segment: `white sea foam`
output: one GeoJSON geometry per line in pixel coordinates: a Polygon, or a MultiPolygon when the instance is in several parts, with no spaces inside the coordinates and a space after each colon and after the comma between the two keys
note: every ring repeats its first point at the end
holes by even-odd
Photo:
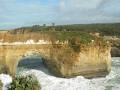
{"type": "Polygon", "coordinates": [[[8,75],[4,74],[0,74],[0,79],[3,84],[3,90],[8,90],[7,87],[8,85],[9,87],[9,85],[12,81],[12,77],[8,75]]]}
{"type": "MultiPolygon", "coordinates": [[[[66,78],[61,78],[53,76],[47,72],[45,68],[41,67],[43,69],[39,70],[32,69],[25,71],[20,72],[25,74],[23,75],[34,74],[36,76],[40,84],[41,84],[42,90],[120,90],[120,81],[118,79],[120,78],[119,74],[120,76],[120,71],[119,69],[120,67],[116,66],[117,67],[112,67],[112,71],[111,72],[108,76],[104,78],[90,79],[85,79],[84,77],[80,76],[73,78],[68,79],[66,78]]],[[[7,90],[7,86],[12,82],[12,78],[8,75],[2,74],[0,74],[0,80],[2,81],[3,85],[3,90],[7,90]]],[[[118,61],[120,60],[120,59],[115,59],[118,61]]],[[[115,60],[114,58],[113,62],[115,60]]]]}
{"type": "MultiPolygon", "coordinates": [[[[112,70],[110,74],[104,78],[87,79],[83,78],[85,77],[80,76],[73,78],[71,78],[69,79],[56,77],[51,75],[47,72],[45,70],[43,67],[39,67],[43,69],[39,70],[32,69],[24,71],[21,72],[25,74],[23,75],[33,74],[37,77],[39,82],[40,82],[42,89],[43,90],[120,90],[120,83],[118,79],[118,82],[116,78],[120,79],[118,78],[120,78],[119,73],[120,75],[120,69],[119,71],[120,66],[117,70],[116,67],[112,67],[112,70]]],[[[119,57],[118,59],[120,59],[119,57]]]]}
{"type": "Polygon", "coordinates": [[[99,85],[102,84],[102,80],[101,82],[97,82],[100,80],[93,80],[85,79],[84,77],[80,76],[73,78],[68,79],[64,78],[60,78],[48,75],[38,70],[32,70],[25,72],[27,76],[29,74],[34,74],[38,79],[42,87],[42,90],[104,90],[105,87],[102,85],[103,86],[99,85]]]}

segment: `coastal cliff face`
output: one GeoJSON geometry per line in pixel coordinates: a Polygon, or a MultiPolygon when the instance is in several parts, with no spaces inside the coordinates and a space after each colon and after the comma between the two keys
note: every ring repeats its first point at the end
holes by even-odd
{"type": "Polygon", "coordinates": [[[92,45],[94,46],[90,45],[92,46],[86,46],[82,48],[81,46],[80,50],[81,49],[80,51],[76,53],[75,51],[68,47],[64,48],[63,46],[61,49],[56,48],[58,49],[52,48],[51,52],[55,52],[53,53],[51,53],[51,60],[50,58],[48,59],[43,60],[47,66],[50,70],[51,71],[56,75],[62,77],[71,77],[81,75],[87,78],[97,77],[104,76],[105,76],[110,72],[111,68],[111,57],[110,52],[111,48],[109,47],[103,49],[103,48],[100,47],[102,46],[98,46],[92,45]],[[52,59],[52,63],[51,61],[52,59]]]}
{"type": "Polygon", "coordinates": [[[105,39],[110,42],[112,48],[111,49],[111,56],[114,57],[120,57],[120,37],[112,36],[104,36],[104,40],[105,39]]]}
{"type": "Polygon", "coordinates": [[[120,57],[120,38],[116,40],[113,40],[111,41],[112,45],[111,53],[112,57],[120,57]]]}
{"type": "Polygon", "coordinates": [[[81,75],[87,78],[91,78],[96,77],[105,76],[110,72],[111,68],[111,57],[110,52],[111,48],[109,45],[101,43],[103,42],[98,40],[93,40],[86,44],[83,44],[79,43],[79,40],[73,40],[72,42],[68,41],[63,41],[65,42],[59,41],[50,41],[45,40],[44,42],[40,43],[41,40],[39,38],[39,43],[35,42],[25,43],[21,42],[17,43],[13,42],[5,43],[1,43],[0,48],[0,62],[4,63],[8,68],[10,73],[13,74],[15,74],[16,68],[19,62],[23,57],[33,53],[38,54],[42,57],[43,61],[43,62],[54,75],[61,77],[71,77],[81,75]]]}
{"type": "Polygon", "coordinates": [[[112,47],[111,52],[112,57],[120,57],[120,47],[112,47]]]}

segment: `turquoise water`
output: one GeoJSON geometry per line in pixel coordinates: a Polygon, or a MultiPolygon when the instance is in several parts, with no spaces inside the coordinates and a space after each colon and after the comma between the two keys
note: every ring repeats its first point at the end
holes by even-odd
{"type": "Polygon", "coordinates": [[[42,90],[120,90],[120,57],[113,57],[112,60],[112,69],[109,75],[104,78],[87,79],[83,78],[85,77],[80,76],[73,78],[68,79],[64,78],[59,78],[54,76],[50,74],[48,70],[46,69],[42,63],[43,62],[39,59],[40,60],[34,58],[34,62],[33,59],[29,59],[29,60],[27,59],[20,63],[19,67],[17,69],[17,75],[24,74],[24,75],[33,74],[38,78],[38,80],[40,83],[42,87],[42,90]]]}

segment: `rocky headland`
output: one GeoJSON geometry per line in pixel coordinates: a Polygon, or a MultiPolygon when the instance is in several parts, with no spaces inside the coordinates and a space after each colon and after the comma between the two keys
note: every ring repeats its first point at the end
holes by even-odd
{"type": "Polygon", "coordinates": [[[33,33],[23,34],[8,34],[8,33],[0,35],[0,56],[0,62],[1,62],[6,65],[6,66],[11,74],[15,74],[16,69],[17,65],[23,56],[27,55],[28,53],[25,52],[35,53],[39,54],[42,57],[43,61],[43,62],[54,75],[61,77],[72,77],[76,76],[81,75],[87,78],[91,78],[96,77],[105,76],[110,72],[111,68],[111,54],[110,56],[111,47],[108,42],[107,42],[103,39],[100,37],[93,36],[89,34],[80,32],[59,32],[54,31],[50,32],[33,33]]]}
{"type": "Polygon", "coordinates": [[[114,57],[120,57],[120,38],[116,39],[118,40],[110,40],[111,45],[112,47],[111,52],[111,56],[114,57]]]}

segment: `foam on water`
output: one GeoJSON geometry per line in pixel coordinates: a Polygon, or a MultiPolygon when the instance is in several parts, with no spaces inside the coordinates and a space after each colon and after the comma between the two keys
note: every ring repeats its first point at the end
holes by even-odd
{"type": "MultiPolygon", "coordinates": [[[[25,74],[23,75],[34,74],[36,76],[40,83],[42,88],[42,90],[120,90],[120,58],[113,58],[113,64],[111,73],[106,77],[105,78],[89,79],[85,79],[84,77],[80,76],[73,78],[68,79],[66,78],[61,78],[53,76],[47,72],[46,74],[45,71],[46,73],[45,68],[41,70],[31,69],[26,70],[21,72],[25,74]],[[119,66],[117,65],[116,67],[115,64],[119,64],[119,66]]],[[[39,67],[42,68],[44,67],[39,67]]]]}
{"type": "Polygon", "coordinates": [[[99,84],[99,83],[94,84],[94,81],[83,78],[85,77],[79,76],[74,78],[68,79],[55,77],[53,76],[47,75],[44,73],[37,70],[29,70],[31,71],[27,71],[26,74],[34,74],[38,79],[42,87],[42,90],[102,90],[105,88],[102,86],[99,86],[99,84]],[[99,87],[98,89],[98,85],[99,87]]]}
{"type": "Polygon", "coordinates": [[[4,74],[0,74],[0,79],[3,84],[3,90],[8,90],[7,87],[8,85],[9,87],[9,85],[12,81],[12,77],[8,75],[4,74]]]}

